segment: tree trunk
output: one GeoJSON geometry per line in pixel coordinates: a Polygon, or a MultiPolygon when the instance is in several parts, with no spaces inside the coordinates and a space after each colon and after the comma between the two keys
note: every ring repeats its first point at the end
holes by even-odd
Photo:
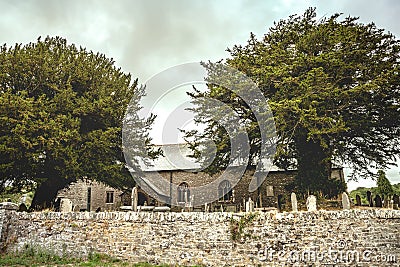
{"type": "Polygon", "coordinates": [[[39,185],[36,190],[35,193],[30,209],[31,210],[40,210],[54,207],[54,205],[58,191],[62,189],[72,182],[73,181],[61,178],[51,178],[53,179],[48,179],[39,185]]]}
{"type": "Polygon", "coordinates": [[[324,194],[326,190],[329,183],[329,179],[331,171],[331,164],[329,154],[323,149],[318,141],[309,140],[304,136],[296,140],[297,155],[298,173],[296,177],[296,185],[300,190],[305,192],[309,191],[310,193],[317,194],[323,192],[324,194]]]}

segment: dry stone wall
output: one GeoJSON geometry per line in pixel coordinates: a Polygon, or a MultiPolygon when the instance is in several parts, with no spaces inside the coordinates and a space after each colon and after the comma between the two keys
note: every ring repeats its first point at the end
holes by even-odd
{"type": "Polygon", "coordinates": [[[50,212],[30,213],[0,210],[0,227],[2,247],[9,251],[21,250],[27,245],[45,247],[59,254],[85,257],[94,252],[103,253],[134,262],[144,262],[186,265],[221,266],[303,266],[328,264],[338,266],[400,266],[400,210],[370,210],[353,210],[282,213],[271,212],[267,213],[205,213],[109,212],[91,213],[87,212],[65,213],[50,212]]]}

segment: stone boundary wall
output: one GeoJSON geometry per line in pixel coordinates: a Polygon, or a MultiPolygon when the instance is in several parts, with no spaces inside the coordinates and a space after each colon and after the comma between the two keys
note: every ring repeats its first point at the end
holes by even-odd
{"type": "Polygon", "coordinates": [[[85,257],[92,253],[102,253],[136,262],[165,263],[173,265],[234,266],[316,266],[327,264],[338,266],[400,266],[400,210],[367,209],[369,210],[358,210],[276,213],[277,212],[240,214],[226,213],[173,213],[141,212],[59,213],[55,212],[21,213],[9,210],[0,210],[0,228],[2,248],[8,251],[20,251],[28,245],[49,249],[61,255],[85,257]]]}

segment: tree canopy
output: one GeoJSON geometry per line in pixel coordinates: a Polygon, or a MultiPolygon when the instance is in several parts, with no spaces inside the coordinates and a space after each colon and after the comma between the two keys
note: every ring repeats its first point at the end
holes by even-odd
{"type": "MultiPolygon", "coordinates": [[[[329,179],[333,163],[350,166],[354,170],[353,177],[364,177],[371,174],[370,167],[384,168],[393,163],[400,151],[399,68],[399,42],[393,35],[378,28],[374,23],[362,24],[354,17],[341,18],[340,13],[317,20],[315,8],[310,8],[302,15],[293,15],[276,23],[260,40],[252,33],[246,45],[236,45],[228,50],[230,57],[221,62],[239,70],[255,81],[266,98],[273,113],[278,137],[277,150],[274,161],[276,165],[284,169],[299,169],[294,185],[298,191],[330,193],[333,188],[345,189],[342,184],[329,179]]],[[[196,105],[197,121],[208,125],[204,133],[188,132],[186,138],[195,137],[198,143],[207,136],[213,138],[217,149],[213,166],[219,170],[227,166],[222,159],[226,158],[229,151],[223,129],[212,124],[200,115],[207,109],[198,100],[203,97],[216,99],[230,106],[242,119],[248,130],[251,147],[251,157],[258,152],[260,133],[253,112],[243,100],[228,89],[214,84],[209,84],[207,91],[191,94],[196,105]]],[[[210,75],[218,75],[209,64],[205,64],[210,75]]]]}
{"type": "MultiPolygon", "coordinates": [[[[122,125],[124,114],[129,102],[139,108],[139,101],[145,89],[138,85],[137,80],[132,80],[130,74],[126,74],[114,65],[114,61],[99,53],[95,53],[68,43],[65,39],[59,37],[53,38],[48,37],[43,40],[39,38],[37,42],[25,45],[17,44],[11,48],[3,45],[0,50],[0,191],[10,184],[16,190],[29,186],[38,187],[32,206],[49,206],[57,191],[71,182],[83,177],[103,182],[114,187],[121,188],[132,186],[134,182],[127,171],[122,150],[122,125]]],[[[148,143],[149,139],[147,132],[151,124],[151,120],[142,121],[137,118],[136,123],[140,125],[135,142],[131,141],[131,145],[138,145],[143,152],[143,142],[148,143]]]]}

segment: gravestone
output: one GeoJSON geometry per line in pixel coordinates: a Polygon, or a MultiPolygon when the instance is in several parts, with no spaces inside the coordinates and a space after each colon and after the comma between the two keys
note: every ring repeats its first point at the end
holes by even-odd
{"type": "Polygon", "coordinates": [[[137,187],[133,187],[131,195],[131,201],[132,209],[135,213],[137,211],[138,195],[137,187]]]}
{"type": "Polygon", "coordinates": [[[73,207],[73,212],[79,212],[80,210],[80,209],[79,205],[77,205],[73,207]]]}
{"type": "Polygon", "coordinates": [[[375,195],[377,196],[374,198],[375,203],[375,207],[379,207],[382,208],[382,200],[380,196],[379,195],[375,195]]]}
{"type": "Polygon", "coordinates": [[[194,201],[194,195],[192,195],[194,194],[190,195],[190,198],[189,207],[193,207],[194,201]]]}
{"type": "Polygon", "coordinates": [[[317,211],[317,207],[316,198],[314,195],[310,195],[310,197],[309,195],[306,202],[307,210],[310,211],[317,211]]]}
{"type": "Polygon", "coordinates": [[[209,204],[205,203],[204,206],[204,210],[205,212],[209,212],[209,204]]]}
{"type": "Polygon", "coordinates": [[[349,198],[346,192],[343,192],[342,195],[342,204],[343,210],[349,210],[350,208],[350,203],[349,198]]]}
{"type": "Polygon", "coordinates": [[[249,199],[246,203],[246,212],[254,212],[254,202],[251,198],[250,196],[249,199]]]}
{"type": "Polygon", "coordinates": [[[62,198],[60,202],[60,212],[71,212],[72,210],[72,201],[70,199],[66,198],[62,198]]]}
{"type": "Polygon", "coordinates": [[[361,203],[361,199],[360,195],[357,194],[356,197],[356,204],[357,206],[361,206],[362,204],[361,203]]]}
{"type": "Polygon", "coordinates": [[[26,193],[22,195],[20,201],[20,203],[24,203],[25,204],[27,200],[27,194],[26,193]]]}
{"type": "Polygon", "coordinates": [[[298,210],[297,198],[295,193],[293,191],[291,194],[291,198],[292,210],[293,212],[297,212],[298,210]]]}
{"type": "Polygon", "coordinates": [[[383,207],[385,208],[389,208],[390,200],[389,201],[390,198],[388,196],[384,196],[383,201],[383,207]]]}
{"type": "Polygon", "coordinates": [[[400,202],[400,198],[399,195],[395,194],[394,193],[392,200],[393,198],[393,208],[395,209],[399,209],[400,202]]]}
{"type": "Polygon", "coordinates": [[[26,205],[24,204],[26,203],[22,203],[19,205],[18,212],[27,212],[28,210],[26,205]]]}
{"type": "Polygon", "coordinates": [[[278,207],[277,207],[279,212],[282,212],[284,204],[284,196],[280,194],[279,194],[277,198],[277,201],[278,207]]]}
{"type": "Polygon", "coordinates": [[[373,207],[373,202],[372,195],[371,191],[367,191],[367,199],[370,207],[373,207]]]}

